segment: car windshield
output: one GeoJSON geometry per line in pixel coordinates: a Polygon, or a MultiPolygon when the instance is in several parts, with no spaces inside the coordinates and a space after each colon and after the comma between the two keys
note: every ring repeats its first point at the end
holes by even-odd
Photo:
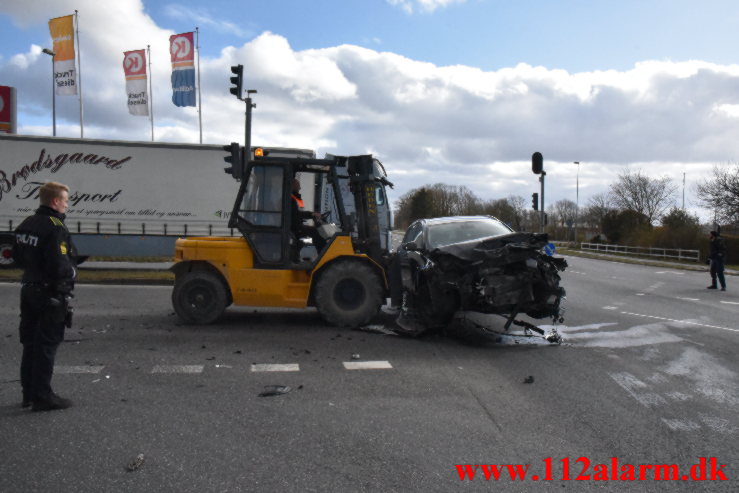
{"type": "Polygon", "coordinates": [[[434,224],[428,226],[428,248],[433,249],[452,244],[508,234],[512,232],[511,229],[499,221],[494,219],[485,219],[483,220],[455,221],[446,223],[434,224]]]}

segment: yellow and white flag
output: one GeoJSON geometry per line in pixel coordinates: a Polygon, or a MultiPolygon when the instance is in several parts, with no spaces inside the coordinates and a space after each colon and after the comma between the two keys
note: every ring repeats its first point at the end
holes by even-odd
{"type": "Polygon", "coordinates": [[[77,95],[77,75],[75,58],[73,16],[68,16],[51,19],[49,22],[50,33],[53,41],[54,61],[54,76],[55,90],[57,95],[77,95]]]}

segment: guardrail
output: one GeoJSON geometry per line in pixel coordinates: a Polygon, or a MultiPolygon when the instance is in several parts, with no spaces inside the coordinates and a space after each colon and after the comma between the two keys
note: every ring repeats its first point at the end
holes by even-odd
{"type": "Polygon", "coordinates": [[[629,255],[675,259],[700,262],[700,254],[699,250],[676,249],[671,249],[648,247],[637,247],[596,243],[586,243],[584,242],[580,244],[581,250],[629,255]]]}

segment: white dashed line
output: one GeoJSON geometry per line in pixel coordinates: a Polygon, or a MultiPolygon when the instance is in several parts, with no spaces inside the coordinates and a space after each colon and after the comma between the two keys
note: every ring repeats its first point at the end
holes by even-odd
{"type": "Polygon", "coordinates": [[[153,368],[151,373],[186,373],[190,374],[195,373],[202,373],[205,365],[157,365],[153,368]]]}
{"type": "Polygon", "coordinates": [[[295,372],[300,371],[299,364],[295,363],[288,364],[251,364],[251,372],[295,372]]]}
{"type": "Polygon", "coordinates": [[[700,301],[700,299],[692,298],[678,297],[677,299],[689,301],[700,301]]]}
{"type": "Polygon", "coordinates": [[[642,293],[635,293],[636,296],[643,296],[646,294],[642,293]]]}
{"type": "Polygon", "coordinates": [[[739,302],[724,301],[720,301],[720,303],[727,304],[735,305],[739,305],[739,302]]]}
{"type": "Polygon", "coordinates": [[[617,310],[617,307],[613,306],[604,306],[603,309],[608,310],[617,310]]]}
{"type": "Polygon", "coordinates": [[[96,374],[100,372],[105,366],[54,366],[54,374],[96,374]]]}
{"type": "Polygon", "coordinates": [[[343,362],[343,366],[348,370],[380,369],[392,369],[392,365],[387,361],[355,361],[351,362],[343,362]]]}
{"type": "Polygon", "coordinates": [[[716,326],[689,321],[683,320],[677,320],[663,317],[641,314],[634,313],[630,312],[621,312],[621,314],[629,315],[648,318],[678,323],[681,324],[686,324],[698,326],[702,327],[713,328],[735,332],[739,332],[739,329],[729,328],[728,327],[716,326]]]}

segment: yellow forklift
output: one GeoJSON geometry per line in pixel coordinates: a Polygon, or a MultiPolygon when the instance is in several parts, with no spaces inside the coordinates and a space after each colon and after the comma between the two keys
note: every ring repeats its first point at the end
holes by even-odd
{"type": "Polygon", "coordinates": [[[240,231],[241,237],[203,237],[177,239],[173,271],[176,275],[172,301],[176,313],[185,323],[206,324],[215,322],[229,305],[243,306],[304,308],[314,306],[325,320],[333,325],[354,327],[368,323],[384,302],[389,292],[388,278],[389,238],[383,237],[389,221],[389,208],[385,187],[391,185],[380,162],[369,155],[344,157],[332,156],[322,159],[299,157],[273,157],[259,149],[248,153],[235,142],[229,146],[231,157],[225,160],[238,164],[228,171],[241,182],[228,226],[240,231]],[[316,203],[331,212],[336,223],[318,228],[327,243],[319,252],[303,246],[309,242],[295,233],[292,188],[296,176],[316,186],[316,203]]]}

